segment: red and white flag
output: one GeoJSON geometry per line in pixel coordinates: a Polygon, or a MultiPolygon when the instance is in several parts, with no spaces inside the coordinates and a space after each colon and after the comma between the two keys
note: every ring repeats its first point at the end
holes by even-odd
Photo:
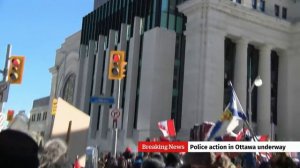
{"type": "Polygon", "coordinates": [[[77,156],[75,161],[74,164],[73,168],[81,168],[79,161],[78,156],[77,156]]]}
{"type": "Polygon", "coordinates": [[[176,136],[175,126],[174,124],[174,120],[172,119],[168,120],[158,122],[158,127],[162,132],[164,136],[165,137],[169,137],[167,136],[173,137],[171,136],[176,136]]]}

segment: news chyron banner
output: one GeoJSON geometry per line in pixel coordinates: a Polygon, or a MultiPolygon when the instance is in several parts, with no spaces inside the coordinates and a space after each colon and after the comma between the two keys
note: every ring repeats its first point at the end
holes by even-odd
{"type": "Polygon", "coordinates": [[[177,153],[186,152],[300,152],[300,141],[273,141],[263,142],[241,141],[238,142],[236,141],[231,142],[227,141],[223,141],[219,142],[215,141],[191,141],[187,142],[138,142],[138,152],[173,152],[177,153]]]}

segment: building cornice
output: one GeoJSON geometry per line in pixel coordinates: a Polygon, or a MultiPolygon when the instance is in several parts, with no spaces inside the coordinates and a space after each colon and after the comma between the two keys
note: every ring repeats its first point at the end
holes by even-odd
{"type": "Polygon", "coordinates": [[[198,11],[200,11],[198,10],[202,8],[201,7],[208,3],[207,0],[189,0],[177,6],[178,10],[186,15],[189,15],[198,11]]]}
{"type": "Polygon", "coordinates": [[[242,5],[226,0],[218,0],[221,2],[217,3],[209,3],[210,7],[217,10],[240,19],[262,26],[271,28],[271,29],[283,32],[290,33],[292,25],[291,22],[275,17],[267,15],[264,13],[254,9],[246,7],[242,5]]]}
{"type": "Polygon", "coordinates": [[[205,0],[190,0],[178,6],[179,11],[183,12],[186,15],[191,15],[191,14],[199,12],[203,7],[207,7],[211,9],[216,10],[220,12],[242,20],[266,27],[268,28],[286,33],[291,33],[292,31],[291,32],[292,27],[293,27],[291,22],[274,17],[266,15],[266,14],[258,11],[233,2],[228,0],[209,0],[211,1],[205,0]]]}
{"type": "Polygon", "coordinates": [[[56,66],[52,66],[54,67],[49,68],[49,72],[52,74],[57,74],[58,70],[58,67],[56,66]]]}

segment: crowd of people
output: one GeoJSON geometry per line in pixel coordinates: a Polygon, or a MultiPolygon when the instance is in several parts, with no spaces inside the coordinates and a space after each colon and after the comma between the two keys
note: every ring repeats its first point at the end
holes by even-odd
{"type": "MultiPolygon", "coordinates": [[[[100,156],[98,160],[98,168],[296,168],[300,168],[299,164],[285,153],[273,153],[268,160],[262,159],[251,159],[246,158],[252,158],[256,155],[252,153],[247,153],[235,154],[234,158],[231,153],[162,153],[135,153],[130,148],[126,148],[124,152],[118,154],[115,158],[109,153],[100,156]]],[[[59,139],[53,139],[46,142],[42,147],[37,145],[37,144],[33,138],[27,134],[16,130],[7,130],[0,132],[0,167],[7,168],[74,168],[74,159],[73,161],[68,158],[67,151],[67,146],[65,142],[59,139]]]]}
{"type": "MultiPolygon", "coordinates": [[[[109,153],[101,157],[99,161],[99,168],[296,168],[300,167],[294,160],[285,153],[274,153],[269,160],[258,160],[257,158],[255,163],[247,163],[240,157],[232,157],[224,153],[220,153],[216,154],[212,153],[187,153],[183,154],[173,153],[139,153],[135,156],[128,147],[124,153],[119,154],[116,159],[109,153]]],[[[253,155],[253,153],[250,154],[253,155]]]]}

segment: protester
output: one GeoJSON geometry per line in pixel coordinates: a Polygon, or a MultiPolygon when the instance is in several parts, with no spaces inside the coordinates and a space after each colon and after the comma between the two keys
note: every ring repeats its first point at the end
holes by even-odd
{"type": "Polygon", "coordinates": [[[164,168],[164,163],[159,160],[155,158],[149,158],[151,159],[147,159],[143,162],[142,167],[143,168],[164,168]]]}
{"type": "Polygon", "coordinates": [[[166,162],[166,168],[175,168],[179,167],[180,162],[180,158],[179,158],[178,154],[173,153],[169,153],[166,158],[165,164],[166,162]]]}
{"type": "Polygon", "coordinates": [[[186,153],[183,158],[183,167],[196,167],[207,168],[211,168],[215,165],[212,164],[215,162],[215,155],[212,153],[186,153]]]}
{"type": "Polygon", "coordinates": [[[120,156],[117,161],[118,162],[117,165],[118,168],[127,168],[128,166],[127,160],[126,160],[124,156],[120,156]]]}
{"type": "Polygon", "coordinates": [[[276,153],[278,154],[274,154],[270,161],[271,163],[271,167],[274,168],[295,168],[298,166],[293,162],[292,158],[289,157],[285,154],[287,153],[276,153]]]}
{"type": "Polygon", "coordinates": [[[28,135],[22,132],[14,130],[5,130],[0,133],[0,167],[7,168],[38,168],[39,163],[38,156],[38,146],[34,140],[28,135]]]}
{"type": "Polygon", "coordinates": [[[40,168],[72,168],[72,165],[67,155],[67,146],[65,142],[63,140],[59,139],[52,139],[47,142],[43,148],[41,153],[40,156],[40,168]]]}
{"type": "Polygon", "coordinates": [[[133,164],[133,168],[141,168],[142,166],[143,160],[143,156],[140,152],[139,154],[135,159],[133,164]]]}
{"type": "Polygon", "coordinates": [[[123,153],[123,157],[124,156],[126,160],[129,159],[131,159],[133,157],[133,153],[131,148],[129,147],[127,147],[123,153]]]}
{"type": "Polygon", "coordinates": [[[151,154],[150,157],[158,160],[163,163],[164,163],[164,159],[165,160],[163,155],[161,153],[155,152],[151,154]]]}
{"type": "Polygon", "coordinates": [[[214,165],[221,168],[235,168],[237,167],[233,164],[228,156],[224,154],[219,155],[217,158],[216,156],[216,160],[214,164],[214,165]]]}

